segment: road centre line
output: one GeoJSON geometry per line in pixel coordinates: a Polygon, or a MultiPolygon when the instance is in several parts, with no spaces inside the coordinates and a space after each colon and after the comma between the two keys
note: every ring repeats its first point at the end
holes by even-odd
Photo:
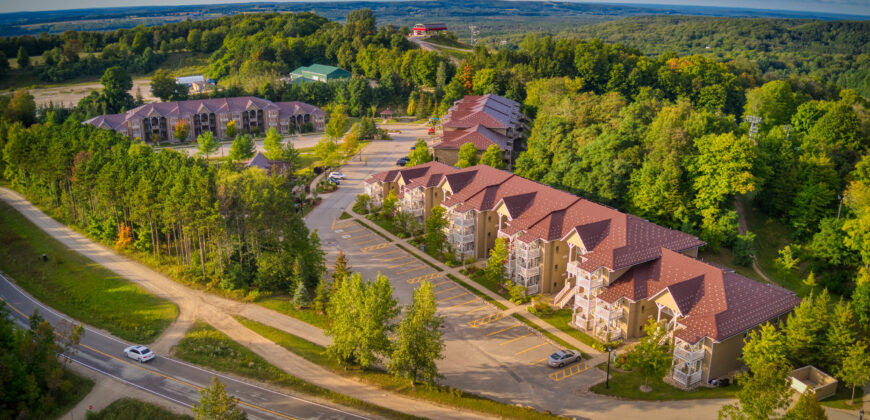
{"type": "Polygon", "coordinates": [[[499,344],[501,346],[512,343],[519,340],[523,338],[529,337],[534,335],[534,333],[529,333],[524,335],[523,335],[506,341],[499,344]]]}
{"type": "Polygon", "coordinates": [[[487,334],[487,336],[491,336],[508,330],[514,328],[521,326],[523,324],[515,324],[513,325],[494,332],[487,334]]]}
{"type": "Polygon", "coordinates": [[[516,356],[522,354],[523,354],[534,349],[539,348],[548,344],[548,343],[545,342],[528,348],[524,350],[518,352],[514,354],[516,356]]]}

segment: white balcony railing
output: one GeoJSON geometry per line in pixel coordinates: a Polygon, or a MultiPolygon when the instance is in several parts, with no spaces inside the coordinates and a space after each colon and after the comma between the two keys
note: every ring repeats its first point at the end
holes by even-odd
{"type": "Polygon", "coordinates": [[[584,276],[585,271],[580,269],[580,262],[578,261],[572,261],[568,263],[566,268],[568,273],[573,276],[577,278],[584,276]]]}
{"type": "Polygon", "coordinates": [[[537,294],[539,289],[539,284],[535,283],[536,284],[528,285],[526,290],[526,294],[529,295],[537,294]]]}
{"type": "Polygon", "coordinates": [[[453,235],[453,241],[457,243],[464,243],[473,242],[474,237],[473,233],[460,233],[454,232],[453,235]]]}
{"type": "Polygon", "coordinates": [[[602,278],[598,277],[592,279],[585,277],[578,277],[577,282],[578,286],[583,288],[585,290],[590,291],[598,288],[603,287],[604,283],[602,278]]]}
{"type": "Polygon", "coordinates": [[[570,281],[566,281],[564,287],[557,294],[554,298],[553,303],[555,305],[560,306],[560,308],[564,306],[562,303],[566,301],[566,297],[573,295],[573,288],[571,285],[570,281]]]}
{"type": "Polygon", "coordinates": [[[702,371],[698,371],[690,373],[684,372],[678,369],[673,371],[673,377],[674,381],[678,383],[686,386],[690,386],[701,381],[702,371]]]}
{"type": "Polygon", "coordinates": [[[474,226],[475,221],[473,217],[468,218],[464,217],[454,217],[453,221],[454,225],[463,227],[467,227],[474,226]]]}
{"type": "Polygon", "coordinates": [[[538,266],[529,267],[517,266],[516,273],[521,277],[525,278],[529,278],[538,275],[540,270],[538,266]]]}
{"type": "Polygon", "coordinates": [[[705,352],[704,348],[697,350],[693,351],[682,347],[677,347],[674,352],[674,356],[686,362],[691,363],[704,358],[705,352]]]}
{"type": "Polygon", "coordinates": [[[587,330],[588,328],[588,320],[586,312],[581,311],[573,313],[573,322],[574,326],[580,329],[587,330]]]}
{"type": "Polygon", "coordinates": [[[595,312],[595,316],[607,322],[618,319],[622,316],[623,312],[623,308],[619,307],[615,309],[610,309],[606,307],[597,307],[595,312]]]}
{"type": "Polygon", "coordinates": [[[582,308],[583,311],[588,311],[590,307],[590,300],[580,296],[575,296],[574,307],[577,308],[582,308]]]}
{"type": "Polygon", "coordinates": [[[596,330],[595,334],[601,341],[608,342],[618,340],[622,338],[622,330],[618,328],[613,328],[609,330],[606,328],[601,328],[596,330]]]}
{"type": "Polygon", "coordinates": [[[526,248],[521,247],[516,249],[516,254],[518,258],[527,259],[532,259],[540,257],[540,247],[526,248]]]}

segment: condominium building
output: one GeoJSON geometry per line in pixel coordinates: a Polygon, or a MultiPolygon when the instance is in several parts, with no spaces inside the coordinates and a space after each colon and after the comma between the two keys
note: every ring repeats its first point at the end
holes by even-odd
{"type": "Polygon", "coordinates": [[[209,131],[219,138],[226,138],[226,125],[231,121],[235,121],[237,132],[242,133],[256,132],[263,133],[271,128],[276,128],[280,134],[298,131],[308,122],[315,131],[322,131],[325,127],[325,113],[318,107],[300,102],[274,102],[254,97],[234,97],[144,104],[121,114],[112,114],[95,117],[84,122],[96,127],[110,129],[124,134],[133,139],[138,138],[144,141],[167,141],[174,140],[174,126],[180,121],[187,121],[189,129],[187,140],[193,140],[202,133],[209,131]]]}
{"type": "Polygon", "coordinates": [[[800,301],[793,293],[771,285],[759,283],[728,270],[697,260],[698,249],[705,243],[694,236],[660,226],[640,218],[509,173],[483,165],[460,169],[434,162],[423,165],[374,174],[366,180],[367,191],[377,203],[391,190],[397,191],[400,208],[428,217],[433,206],[445,207],[448,224],[447,236],[454,252],[465,257],[486,258],[498,238],[504,238],[508,246],[507,273],[512,282],[525,286],[528,294],[546,294],[552,296],[555,305],[572,308],[572,325],[604,342],[641,337],[647,318],[663,320],[675,345],[672,375],[674,383],[687,387],[718,377],[740,366],[738,359],[746,332],[765,322],[777,320],[789,313],[800,301]]]}
{"type": "Polygon", "coordinates": [[[443,138],[433,146],[435,160],[450,165],[457,164],[459,147],[467,143],[472,143],[480,154],[495,143],[502,151],[506,167],[511,168],[519,141],[529,129],[526,125],[527,120],[520,110],[520,103],[497,95],[488,94],[483,96],[466,96],[454,104],[442,118],[443,138]]]}

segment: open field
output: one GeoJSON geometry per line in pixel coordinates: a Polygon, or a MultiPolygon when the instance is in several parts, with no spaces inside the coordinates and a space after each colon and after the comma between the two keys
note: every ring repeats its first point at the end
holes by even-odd
{"type": "Polygon", "coordinates": [[[177,317],[178,311],[174,304],[145,292],[138,286],[126,281],[82,255],[67,248],[36,227],[23,216],[5,203],[0,203],[0,268],[29,293],[46,304],[90,325],[107,330],[111,333],[126,340],[147,343],[154,341],[177,317]],[[47,255],[47,261],[42,260],[41,255],[47,255]]]}

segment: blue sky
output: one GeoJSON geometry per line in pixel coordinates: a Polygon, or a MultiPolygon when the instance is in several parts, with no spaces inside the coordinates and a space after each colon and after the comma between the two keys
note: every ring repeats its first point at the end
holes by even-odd
{"type": "MultiPolygon", "coordinates": [[[[596,3],[653,4],[664,4],[710,6],[749,8],[851,14],[870,16],[870,0],[655,0],[613,1],[585,0],[581,2],[596,3]]],[[[67,0],[0,0],[0,13],[23,11],[37,11],[76,8],[107,7],[155,5],[205,4],[226,3],[247,3],[253,0],[101,0],[80,0],[76,2],[71,2],[67,0]]]]}

